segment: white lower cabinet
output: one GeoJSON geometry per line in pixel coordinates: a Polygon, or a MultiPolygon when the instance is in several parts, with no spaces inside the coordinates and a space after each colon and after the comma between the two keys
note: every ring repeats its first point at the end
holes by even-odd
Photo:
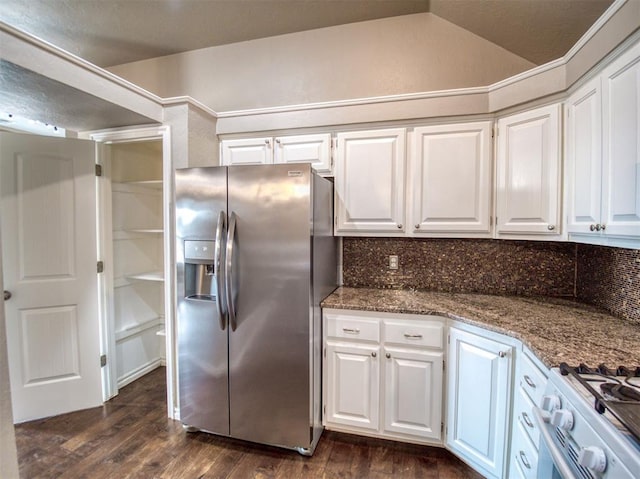
{"type": "Polygon", "coordinates": [[[449,333],[448,359],[449,363],[447,398],[447,447],[481,473],[491,478],[503,478],[505,473],[510,424],[510,408],[512,385],[513,360],[516,342],[488,331],[463,330],[452,326],[449,333]]]}
{"type": "Polygon", "coordinates": [[[325,340],[325,361],[323,369],[324,426],[333,430],[426,444],[441,444],[442,429],[443,349],[446,320],[440,317],[338,310],[324,310],[325,340]]]}
{"type": "Polygon", "coordinates": [[[325,368],[327,380],[326,422],[377,431],[379,427],[379,359],[379,347],[347,344],[327,344],[325,368]]]}

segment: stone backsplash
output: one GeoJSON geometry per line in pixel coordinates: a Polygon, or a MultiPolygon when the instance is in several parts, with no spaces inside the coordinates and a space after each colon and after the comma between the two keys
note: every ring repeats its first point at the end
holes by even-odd
{"type": "Polygon", "coordinates": [[[604,308],[616,316],[624,318],[640,325],[640,250],[636,250],[579,244],[577,253],[576,296],[578,300],[604,308]]]}
{"type": "Polygon", "coordinates": [[[351,287],[367,287],[401,289],[417,289],[430,291],[560,297],[571,298],[601,307],[618,317],[640,324],[640,250],[605,247],[563,242],[507,241],[485,239],[419,239],[397,238],[356,238],[344,237],[343,242],[343,285],[351,287]],[[388,269],[389,255],[398,255],[399,265],[397,270],[388,269]]]}
{"type": "Polygon", "coordinates": [[[481,293],[490,294],[542,295],[560,297],[574,297],[576,245],[570,243],[522,241],[502,241],[477,239],[343,238],[343,285],[352,287],[405,288],[447,292],[481,293]],[[399,268],[393,271],[388,268],[389,255],[398,255],[399,268]]]}

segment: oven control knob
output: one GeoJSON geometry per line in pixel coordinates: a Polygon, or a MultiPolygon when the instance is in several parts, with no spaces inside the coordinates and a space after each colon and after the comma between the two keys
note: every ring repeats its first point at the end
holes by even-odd
{"type": "Polygon", "coordinates": [[[594,446],[582,448],[578,457],[578,463],[582,466],[592,471],[600,473],[605,471],[607,463],[605,452],[601,448],[594,446]]]}
{"type": "Polygon", "coordinates": [[[572,412],[568,410],[564,409],[558,409],[552,412],[550,421],[552,425],[565,431],[569,431],[573,428],[574,420],[572,412]]]}
{"type": "Polygon", "coordinates": [[[551,413],[556,410],[561,408],[561,403],[560,398],[556,395],[548,395],[543,397],[541,407],[544,411],[551,413]]]}

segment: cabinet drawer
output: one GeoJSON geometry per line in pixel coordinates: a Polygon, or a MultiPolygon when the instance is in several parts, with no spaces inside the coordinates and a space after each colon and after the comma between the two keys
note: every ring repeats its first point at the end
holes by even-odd
{"type": "Polygon", "coordinates": [[[516,393],[515,408],[514,406],[515,417],[520,426],[526,433],[536,449],[539,447],[539,436],[540,434],[538,426],[533,417],[532,411],[534,406],[534,404],[525,391],[520,387],[518,387],[516,393]]]}
{"type": "Polygon", "coordinates": [[[369,319],[367,318],[355,317],[344,315],[327,315],[327,337],[334,338],[341,338],[351,340],[358,340],[379,342],[380,338],[379,320],[373,318],[369,319]]]}
{"type": "Polygon", "coordinates": [[[443,324],[436,322],[424,322],[419,320],[411,321],[405,321],[385,320],[383,323],[383,332],[384,342],[388,344],[392,343],[401,345],[427,347],[438,349],[442,349],[444,344],[443,331],[443,324]]]}
{"type": "Polygon", "coordinates": [[[534,479],[537,477],[538,453],[529,440],[527,434],[523,429],[522,425],[518,424],[514,431],[514,435],[511,448],[511,461],[515,461],[515,468],[517,469],[521,476],[527,479],[534,479]]]}
{"type": "Polygon", "coordinates": [[[518,381],[520,386],[527,394],[534,404],[539,405],[543,395],[547,380],[547,376],[540,370],[526,354],[522,354],[519,364],[520,368],[519,367],[518,381]]]}

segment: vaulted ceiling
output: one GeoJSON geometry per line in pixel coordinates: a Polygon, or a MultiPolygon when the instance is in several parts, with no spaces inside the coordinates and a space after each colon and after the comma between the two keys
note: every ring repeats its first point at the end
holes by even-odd
{"type": "Polygon", "coordinates": [[[430,12],[478,35],[536,64],[542,64],[563,56],[610,5],[613,0],[27,0],[1,0],[0,5],[0,21],[21,29],[102,67],[106,67],[185,51],[337,25],[408,14],[430,12]]]}

